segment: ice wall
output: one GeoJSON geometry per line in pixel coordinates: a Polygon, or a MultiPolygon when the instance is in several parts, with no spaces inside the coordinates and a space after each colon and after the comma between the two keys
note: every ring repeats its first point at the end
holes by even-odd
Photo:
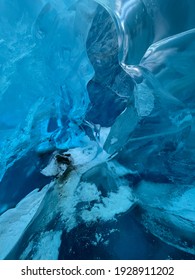
{"type": "Polygon", "coordinates": [[[92,77],[94,72],[87,55],[85,44],[96,7],[95,3],[91,1],[41,1],[16,0],[12,1],[1,1],[0,6],[0,51],[1,75],[0,92],[1,100],[0,105],[1,149],[0,159],[1,165],[1,178],[7,168],[26,153],[30,149],[37,149],[40,153],[55,148],[78,145],[76,132],[85,115],[89,102],[86,86],[88,82],[92,77]]]}
{"type": "MultiPolygon", "coordinates": [[[[20,228],[16,239],[24,238],[17,244],[18,240],[9,248],[12,256],[23,258],[42,258],[41,250],[47,240],[53,240],[57,257],[62,232],[71,230],[82,223],[95,223],[99,220],[106,222],[135,206],[139,209],[135,215],[135,219],[154,235],[165,242],[188,253],[195,254],[193,197],[194,197],[194,146],[195,129],[194,122],[195,58],[194,46],[195,32],[195,2],[188,0],[65,0],[46,0],[38,1],[22,0],[6,1],[2,0],[0,4],[0,176],[1,180],[9,168],[14,168],[19,159],[23,159],[30,152],[40,155],[38,169],[43,156],[50,154],[53,161],[55,153],[69,151],[73,158],[73,170],[68,170],[67,177],[54,179],[55,188],[49,190],[38,211],[27,218],[20,228]],[[45,228],[55,220],[57,226],[50,231],[45,228]],[[33,247],[39,240],[41,245],[34,254],[33,247]],[[117,206],[117,200],[124,203],[117,206]],[[87,165],[83,158],[87,155],[87,165]],[[25,244],[18,249],[20,244],[25,244]]],[[[13,228],[24,214],[19,207],[26,204],[25,197],[23,203],[18,205],[15,210],[17,216],[13,224],[13,228]]],[[[7,224],[6,217],[10,216],[9,212],[2,215],[1,222],[7,224]]],[[[6,237],[6,229],[2,235],[6,237]]],[[[1,256],[6,257],[7,251],[1,256]]]]}

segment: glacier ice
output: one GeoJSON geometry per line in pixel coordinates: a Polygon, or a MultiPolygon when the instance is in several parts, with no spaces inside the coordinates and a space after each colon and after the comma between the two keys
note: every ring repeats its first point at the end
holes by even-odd
{"type": "Polygon", "coordinates": [[[133,258],[130,252],[134,245],[143,247],[137,258],[170,258],[195,258],[195,216],[194,201],[195,189],[194,182],[195,124],[194,120],[195,62],[194,40],[195,36],[195,4],[193,0],[138,0],[13,0],[1,0],[0,7],[0,156],[0,237],[0,259],[56,259],[64,257],[77,258],[73,253],[76,244],[82,241],[82,229],[84,233],[83,257],[89,258],[87,247],[93,248],[97,255],[90,258],[97,258],[101,249],[108,258],[133,258]],[[126,254],[118,248],[127,247],[125,243],[130,244],[126,254]],[[150,253],[151,239],[157,243],[150,253]],[[121,242],[122,246],[118,246],[117,253],[111,250],[121,242]],[[159,255],[161,247],[168,255],[159,255]],[[120,242],[115,239],[116,234],[120,242]],[[23,179],[18,178],[20,173],[23,179]]]}

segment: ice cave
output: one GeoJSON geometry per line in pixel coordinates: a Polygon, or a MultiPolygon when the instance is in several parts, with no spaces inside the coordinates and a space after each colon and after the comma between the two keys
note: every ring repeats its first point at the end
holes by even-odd
{"type": "Polygon", "coordinates": [[[195,0],[0,0],[0,203],[0,260],[149,260],[195,260],[195,255],[195,15],[195,0]]]}

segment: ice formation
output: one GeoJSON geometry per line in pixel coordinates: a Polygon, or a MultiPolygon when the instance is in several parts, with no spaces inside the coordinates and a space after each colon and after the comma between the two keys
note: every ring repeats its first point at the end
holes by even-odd
{"type": "MultiPolygon", "coordinates": [[[[0,259],[58,259],[65,255],[69,257],[75,245],[68,246],[71,234],[76,241],[77,233],[86,228],[114,226],[106,232],[94,230],[94,237],[84,246],[106,246],[108,252],[112,234],[122,231],[121,225],[122,217],[126,217],[125,223],[131,226],[134,222],[143,231],[139,241],[145,249],[150,242],[145,240],[147,233],[168,250],[183,254],[181,258],[195,258],[195,194],[194,177],[195,163],[194,159],[195,139],[194,105],[195,77],[195,1],[189,0],[139,0],[1,0],[0,5],[0,150],[0,259]],[[69,254],[64,252],[65,243],[69,249],[69,254]]],[[[139,258],[152,258],[148,252],[139,258]]],[[[127,228],[121,242],[126,242],[127,228]]],[[[109,258],[115,258],[114,252],[109,252],[109,258]]],[[[121,259],[126,256],[119,253],[121,259]]]]}

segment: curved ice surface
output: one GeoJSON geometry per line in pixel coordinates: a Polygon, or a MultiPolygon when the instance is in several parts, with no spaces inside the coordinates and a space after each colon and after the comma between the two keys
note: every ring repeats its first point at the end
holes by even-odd
{"type": "Polygon", "coordinates": [[[89,102],[86,86],[88,82],[93,76],[93,69],[89,61],[86,50],[85,45],[86,40],[96,6],[92,1],[76,2],[78,1],[35,1],[30,4],[29,1],[24,0],[20,1],[1,1],[0,7],[1,27],[0,35],[1,61],[1,100],[0,107],[1,117],[0,121],[1,127],[1,177],[6,168],[10,166],[30,149],[37,147],[37,150],[42,152],[57,147],[66,146],[66,142],[70,141],[69,145],[78,145],[75,134],[85,115],[89,102]]]}
{"type": "MultiPolygon", "coordinates": [[[[45,0],[37,1],[17,0],[1,0],[0,7],[0,167],[1,188],[0,193],[0,242],[1,246],[0,258],[31,259],[59,259],[65,246],[70,246],[66,256],[70,256],[75,244],[68,245],[67,236],[84,227],[91,227],[116,222],[119,231],[123,215],[130,214],[134,221],[143,226],[142,233],[148,231],[159,240],[185,252],[195,256],[195,233],[194,185],[195,121],[194,123],[195,59],[194,43],[195,35],[195,2],[191,0],[45,0]],[[46,176],[51,182],[44,187],[35,177],[38,172],[46,176]],[[24,181],[17,178],[18,168],[23,171],[24,181]],[[15,181],[15,189],[8,187],[12,176],[15,181]],[[29,180],[39,191],[28,188],[29,180]],[[32,154],[32,168],[29,168],[30,160],[25,160],[32,154]],[[13,193],[9,199],[11,189],[13,193]]],[[[102,236],[111,233],[102,232],[96,244],[103,240],[102,236]]],[[[90,241],[83,247],[94,246],[94,242],[90,241]]],[[[103,244],[108,247],[112,237],[103,244]]],[[[150,258],[147,254],[139,258],[150,258]]]]}

